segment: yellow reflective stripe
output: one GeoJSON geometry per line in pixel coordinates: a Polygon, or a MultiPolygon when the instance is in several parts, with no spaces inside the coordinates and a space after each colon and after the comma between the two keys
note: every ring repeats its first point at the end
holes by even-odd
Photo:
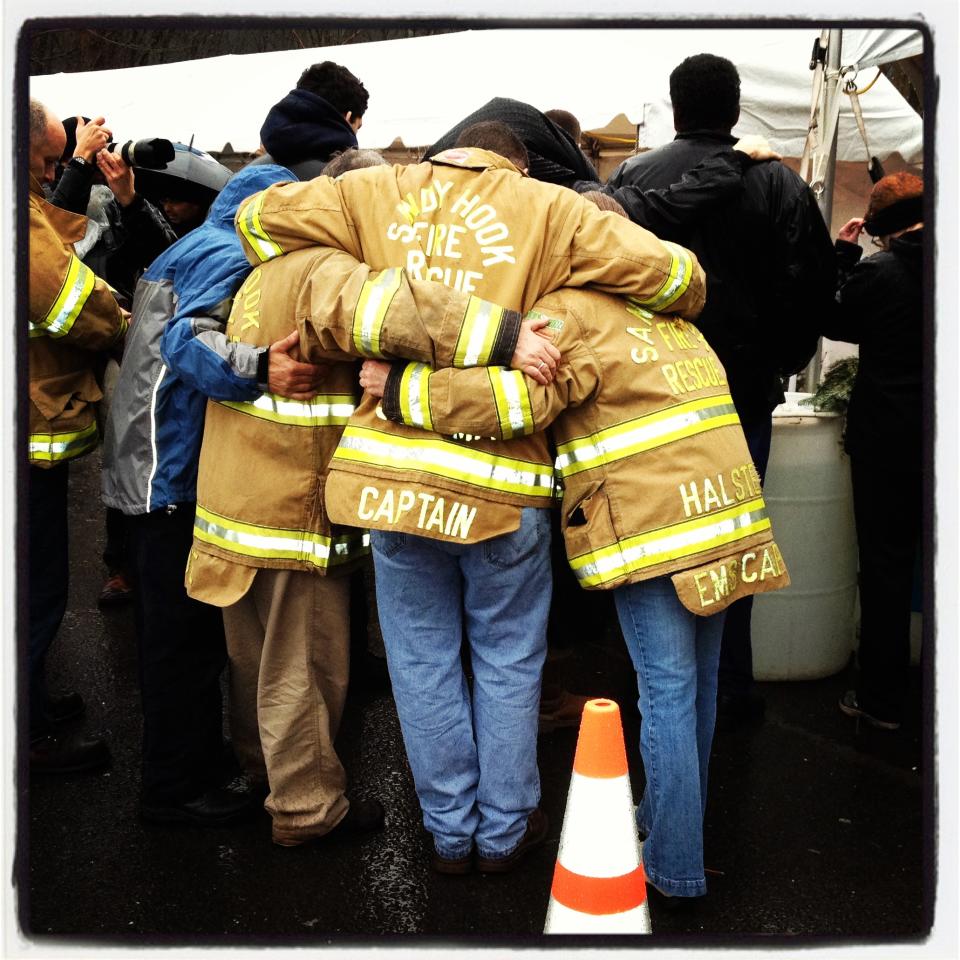
{"type": "Polygon", "coordinates": [[[32,322],[29,322],[29,338],[33,338],[46,336],[47,332],[45,328],[37,325],[32,322]]]}
{"type": "Polygon", "coordinates": [[[384,356],[380,343],[381,332],[384,321],[393,299],[402,282],[403,272],[398,268],[391,268],[380,272],[375,279],[365,281],[355,309],[353,321],[353,342],[360,355],[367,357],[380,358],[384,356]]]}
{"type": "Polygon", "coordinates": [[[533,433],[535,428],[532,408],[525,378],[522,372],[501,367],[488,367],[488,373],[496,405],[502,438],[508,439],[533,433]]]}
{"type": "Polygon", "coordinates": [[[504,310],[498,305],[472,296],[467,307],[454,355],[453,366],[458,367],[484,366],[488,364],[496,338],[502,322],[504,310]]]}
{"type": "Polygon", "coordinates": [[[284,251],[278,243],[272,239],[262,225],[260,216],[264,199],[264,193],[260,192],[243,204],[237,222],[240,231],[262,263],[282,255],[284,251]]]}
{"type": "Polygon", "coordinates": [[[558,445],[556,467],[564,477],[607,463],[612,463],[618,460],[720,427],[740,423],[730,395],[723,395],[686,402],[598,432],[589,436],[558,445]]]}
{"type": "Polygon", "coordinates": [[[345,425],[355,409],[355,402],[351,395],[320,395],[309,401],[296,401],[269,393],[265,393],[253,401],[219,401],[221,405],[235,410],[241,413],[275,423],[308,427],[345,425]]]}
{"type": "Polygon", "coordinates": [[[55,462],[76,457],[96,447],[98,438],[97,425],[95,421],[82,430],[62,433],[46,433],[30,434],[28,438],[29,459],[34,461],[55,462]]]}
{"type": "Polygon", "coordinates": [[[309,563],[319,568],[327,568],[369,553],[369,535],[364,531],[358,530],[333,538],[314,532],[269,527],[241,522],[213,512],[197,504],[194,536],[201,541],[244,556],[265,560],[290,560],[309,563]]]}
{"type": "Polygon", "coordinates": [[[415,471],[462,482],[484,489],[547,498],[553,494],[553,471],[551,466],[496,455],[432,437],[410,438],[387,434],[367,428],[347,426],[334,455],[335,460],[385,467],[409,473],[415,471]]]}
{"type": "Polygon", "coordinates": [[[771,525],[763,499],[759,497],[723,511],[672,525],[619,541],[605,548],[588,552],[570,560],[570,564],[578,581],[587,586],[594,586],[609,582],[631,573],[673,560],[686,558],[720,546],[732,543],[769,529],[771,525]]]}
{"type": "Polygon", "coordinates": [[[414,362],[406,365],[401,376],[399,395],[400,414],[404,423],[427,430],[433,430],[433,425],[430,409],[429,380],[432,369],[424,363],[414,362]]]}
{"type": "Polygon", "coordinates": [[[44,328],[49,336],[62,337],[70,331],[95,285],[95,274],[76,257],[72,255],[64,282],[53,305],[38,325],[44,328]]]}
{"type": "Polygon", "coordinates": [[[667,241],[662,241],[672,255],[670,268],[667,278],[652,298],[645,299],[634,296],[628,298],[633,302],[649,308],[654,311],[661,311],[672,304],[686,292],[693,272],[692,258],[687,250],[681,246],[667,241]]]}

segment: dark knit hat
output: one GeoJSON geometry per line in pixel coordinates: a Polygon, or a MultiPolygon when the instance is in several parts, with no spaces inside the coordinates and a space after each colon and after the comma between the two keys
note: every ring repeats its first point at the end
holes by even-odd
{"type": "Polygon", "coordinates": [[[882,177],[873,187],[865,217],[864,229],[872,236],[885,236],[898,232],[923,220],[923,182],[919,176],[905,172],[901,172],[882,177]]]}

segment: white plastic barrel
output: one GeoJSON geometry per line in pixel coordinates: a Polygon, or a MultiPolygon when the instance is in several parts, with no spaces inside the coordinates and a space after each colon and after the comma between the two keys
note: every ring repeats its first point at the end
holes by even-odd
{"type": "Polygon", "coordinates": [[[789,393],[786,402],[774,410],[771,453],[763,492],[773,525],[774,536],[784,556],[792,582],[787,589],[755,597],[752,621],[753,669],[757,680],[801,680],[822,678],[838,672],[847,664],[855,642],[855,607],[857,591],[857,553],[848,458],[841,449],[841,417],[836,414],[815,412],[812,407],[797,404],[809,394],[789,393]]]}

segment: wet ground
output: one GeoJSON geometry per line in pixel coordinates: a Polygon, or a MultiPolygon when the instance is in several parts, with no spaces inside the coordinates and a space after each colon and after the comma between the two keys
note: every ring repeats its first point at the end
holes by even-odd
{"type": "MultiPolygon", "coordinates": [[[[50,955],[69,944],[144,946],[439,944],[544,946],[542,933],[576,739],[576,729],[558,730],[539,739],[544,807],[551,820],[550,841],[513,875],[440,878],[429,871],[428,852],[389,688],[375,682],[354,685],[338,747],[357,792],[379,796],[388,810],[385,830],[365,840],[335,837],[309,847],[286,849],[272,845],[267,814],[243,826],[208,830],[144,826],[136,808],[140,726],[131,610],[98,611],[95,600],[105,574],[99,562],[103,526],[94,459],[75,468],[72,480],[72,574],[70,610],[48,663],[52,689],[79,688],[88,700],[86,728],[107,735],[115,759],[111,770],[101,775],[38,779],[21,784],[18,841],[18,906],[22,932],[50,955]]],[[[841,715],[835,703],[849,683],[845,672],[819,681],[761,684],[768,708],[764,723],[717,730],[706,830],[709,893],[692,912],[663,912],[651,907],[654,932],[660,944],[764,945],[919,941],[934,918],[932,801],[926,790],[919,668],[913,668],[911,712],[899,732],[879,732],[841,715]]],[[[612,698],[621,703],[635,795],[642,789],[634,679],[614,623],[581,643],[560,665],[572,690],[612,698]]]]}

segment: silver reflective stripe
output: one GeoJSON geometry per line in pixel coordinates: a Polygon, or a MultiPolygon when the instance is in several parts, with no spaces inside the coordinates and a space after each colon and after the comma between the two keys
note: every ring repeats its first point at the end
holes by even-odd
{"type": "Polygon", "coordinates": [[[501,384],[507,403],[507,413],[510,425],[515,433],[522,434],[527,430],[528,424],[521,390],[521,386],[525,394],[526,388],[522,381],[523,375],[520,371],[501,369],[495,373],[499,375],[501,384]]]}
{"type": "Polygon", "coordinates": [[[692,261],[685,248],[667,241],[663,241],[664,245],[672,253],[671,273],[675,274],[668,283],[663,286],[654,297],[649,299],[633,298],[639,303],[654,311],[662,309],[675,301],[685,291],[692,273],[692,261]]]}
{"type": "Polygon", "coordinates": [[[238,221],[239,229],[261,261],[264,262],[282,255],[283,249],[269,235],[263,228],[259,218],[264,198],[262,191],[244,205],[238,221]]]}
{"type": "Polygon", "coordinates": [[[355,409],[355,405],[351,398],[341,397],[321,396],[309,401],[296,401],[273,394],[265,393],[253,401],[223,401],[221,405],[273,422],[307,426],[346,424],[355,409]]]}
{"type": "Polygon", "coordinates": [[[390,268],[381,272],[375,281],[367,281],[368,295],[359,322],[359,341],[358,346],[365,355],[378,357],[382,355],[379,345],[380,332],[385,314],[393,295],[399,285],[401,271],[397,268],[390,268]]]}
{"type": "Polygon", "coordinates": [[[421,390],[422,386],[426,385],[426,378],[422,379],[425,370],[429,376],[429,369],[426,364],[417,362],[407,365],[404,378],[406,382],[407,392],[407,407],[406,416],[410,425],[416,426],[421,428],[425,427],[424,410],[424,405],[429,403],[428,390],[421,390]]]}
{"type": "Polygon", "coordinates": [[[645,567],[671,559],[675,556],[684,556],[749,535],[751,526],[769,520],[765,506],[754,510],[747,510],[714,523],[692,526],[687,522],[675,526],[682,528],[676,532],[651,537],[645,536],[642,543],[630,544],[630,540],[620,542],[608,551],[598,551],[590,561],[573,569],[578,580],[595,580],[600,582],[611,579],[611,575],[645,567]]]}
{"type": "Polygon", "coordinates": [[[488,358],[488,352],[485,348],[493,319],[492,315],[494,306],[490,301],[477,301],[477,307],[463,360],[463,367],[477,366],[486,362],[488,358]]]}
{"type": "Polygon", "coordinates": [[[42,323],[50,336],[57,337],[66,335],[74,324],[95,283],[94,275],[90,269],[74,256],[71,261],[65,281],[65,289],[61,290],[57,300],[42,323]]]}
{"type": "Polygon", "coordinates": [[[712,420],[737,414],[732,402],[691,410],[687,410],[626,430],[613,429],[600,432],[571,448],[568,444],[561,445],[556,461],[556,468],[563,474],[570,474],[574,465],[581,469],[586,466],[618,459],[631,454],[636,447],[648,448],[659,445],[656,440],[676,439],[676,433],[697,433],[712,420]]]}
{"type": "Polygon", "coordinates": [[[361,435],[348,427],[334,456],[338,458],[389,466],[397,469],[415,469],[489,488],[540,496],[551,496],[553,487],[553,470],[548,466],[532,469],[533,465],[476,451],[461,452],[454,446],[441,441],[397,442],[403,438],[381,439],[367,432],[361,435]]]}
{"type": "Polygon", "coordinates": [[[198,506],[195,522],[195,533],[199,539],[234,551],[239,554],[267,559],[289,559],[303,561],[321,567],[356,556],[369,548],[369,534],[361,531],[342,537],[331,538],[302,531],[256,528],[246,524],[235,524],[198,506]]]}
{"type": "Polygon", "coordinates": [[[52,461],[69,459],[79,455],[96,446],[98,435],[97,424],[93,422],[81,431],[59,434],[31,434],[28,438],[28,450],[31,460],[52,461]]]}

